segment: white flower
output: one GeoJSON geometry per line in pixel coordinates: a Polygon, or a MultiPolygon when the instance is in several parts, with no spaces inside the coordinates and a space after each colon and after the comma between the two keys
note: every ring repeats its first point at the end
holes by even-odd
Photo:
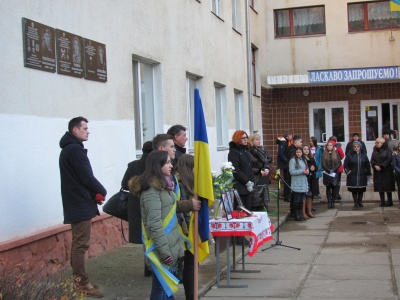
{"type": "Polygon", "coordinates": [[[233,167],[231,162],[229,160],[228,162],[224,162],[222,165],[221,169],[223,170],[221,171],[228,170],[234,170],[235,168],[233,167]]]}
{"type": "Polygon", "coordinates": [[[217,171],[211,171],[212,176],[215,177],[217,176],[217,171]]]}

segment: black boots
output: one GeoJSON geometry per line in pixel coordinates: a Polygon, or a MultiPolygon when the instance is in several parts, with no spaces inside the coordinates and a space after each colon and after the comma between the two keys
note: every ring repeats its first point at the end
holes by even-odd
{"type": "Polygon", "coordinates": [[[390,207],[393,206],[392,197],[392,193],[390,192],[387,193],[388,199],[388,200],[385,205],[386,207],[390,207]]]}
{"type": "Polygon", "coordinates": [[[328,209],[332,209],[335,208],[335,199],[337,195],[335,191],[335,187],[332,187],[328,188],[327,186],[326,190],[326,194],[328,203],[328,209]]]}
{"type": "Polygon", "coordinates": [[[357,198],[358,202],[358,206],[360,207],[364,207],[363,203],[362,205],[363,193],[358,193],[358,200],[357,198]]]}
{"type": "Polygon", "coordinates": [[[304,221],[304,219],[302,215],[302,211],[303,201],[299,202],[295,202],[294,204],[295,210],[296,215],[295,213],[295,220],[298,221],[304,221]]]}
{"type": "Polygon", "coordinates": [[[352,192],[352,195],[354,203],[354,208],[355,208],[359,207],[358,203],[358,199],[357,195],[358,196],[356,192],[352,192]]]}
{"type": "Polygon", "coordinates": [[[385,196],[384,192],[379,192],[380,199],[380,203],[379,207],[384,207],[385,205],[385,196]]]}

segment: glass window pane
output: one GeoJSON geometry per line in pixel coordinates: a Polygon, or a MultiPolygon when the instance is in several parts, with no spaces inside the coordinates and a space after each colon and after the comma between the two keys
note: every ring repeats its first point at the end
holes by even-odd
{"type": "Polygon", "coordinates": [[[384,1],[386,2],[382,2],[370,3],[368,5],[368,28],[370,29],[374,29],[389,28],[390,26],[390,12],[388,2],[384,1]]]}
{"type": "Polygon", "coordinates": [[[366,123],[366,130],[365,134],[367,138],[367,141],[373,141],[379,136],[378,133],[378,107],[376,106],[368,106],[366,109],[365,113],[366,123]]]}
{"type": "Polygon", "coordinates": [[[147,141],[152,139],[155,135],[154,120],[154,107],[153,84],[153,77],[152,66],[148,64],[140,62],[140,77],[141,91],[140,98],[142,110],[142,119],[143,141],[147,141]]]}
{"type": "Polygon", "coordinates": [[[215,99],[216,109],[216,113],[217,137],[217,146],[223,146],[223,138],[222,127],[223,129],[222,122],[222,107],[221,88],[219,87],[215,87],[215,99]]]}
{"type": "Polygon", "coordinates": [[[332,108],[332,135],[336,136],[337,138],[337,142],[344,142],[345,140],[344,127],[344,109],[342,108],[332,108]]]}
{"type": "Polygon", "coordinates": [[[363,31],[364,29],[364,13],[363,4],[349,4],[348,7],[348,14],[349,30],[352,31],[363,31]]]}
{"type": "Polygon", "coordinates": [[[314,131],[314,135],[317,139],[318,144],[319,143],[326,142],[327,137],[326,136],[325,109],[314,109],[313,111],[314,131]]]}
{"type": "Polygon", "coordinates": [[[276,11],[275,12],[275,29],[276,33],[275,33],[277,37],[290,36],[290,23],[289,10],[278,10],[276,11]]]}
{"type": "MultiPolygon", "coordinates": [[[[392,107],[393,125],[393,130],[396,130],[399,134],[399,128],[398,117],[399,119],[398,110],[398,105],[393,105],[392,107]]],[[[393,136],[392,134],[393,139],[399,139],[398,134],[393,134],[393,136]]]]}
{"type": "Polygon", "coordinates": [[[293,9],[293,19],[294,35],[299,35],[321,33],[325,33],[325,20],[324,7],[312,7],[310,8],[293,9]]]}

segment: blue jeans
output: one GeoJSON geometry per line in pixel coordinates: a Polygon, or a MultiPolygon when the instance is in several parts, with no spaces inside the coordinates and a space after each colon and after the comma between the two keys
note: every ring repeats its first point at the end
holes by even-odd
{"type": "Polygon", "coordinates": [[[303,202],[303,201],[305,197],[305,193],[293,192],[294,198],[294,203],[299,203],[303,202]]]}
{"type": "MultiPolygon", "coordinates": [[[[151,291],[150,300],[173,300],[175,299],[173,295],[172,294],[169,298],[167,295],[164,289],[158,279],[155,273],[153,271],[152,282],[152,287],[151,291]]],[[[170,271],[173,272],[172,268],[170,268],[170,271]]]]}

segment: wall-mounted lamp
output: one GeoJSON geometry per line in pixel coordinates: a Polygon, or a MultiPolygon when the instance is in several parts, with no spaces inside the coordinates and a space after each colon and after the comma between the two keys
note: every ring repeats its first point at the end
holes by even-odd
{"type": "Polygon", "coordinates": [[[351,95],[355,95],[357,92],[357,88],[353,86],[349,88],[349,92],[351,95]]]}
{"type": "Polygon", "coordinates": [[[304,91],[303,89],[303,96],[307,97],[308,95],[309,97],[309,92],[306,88],[304,91]]]}

